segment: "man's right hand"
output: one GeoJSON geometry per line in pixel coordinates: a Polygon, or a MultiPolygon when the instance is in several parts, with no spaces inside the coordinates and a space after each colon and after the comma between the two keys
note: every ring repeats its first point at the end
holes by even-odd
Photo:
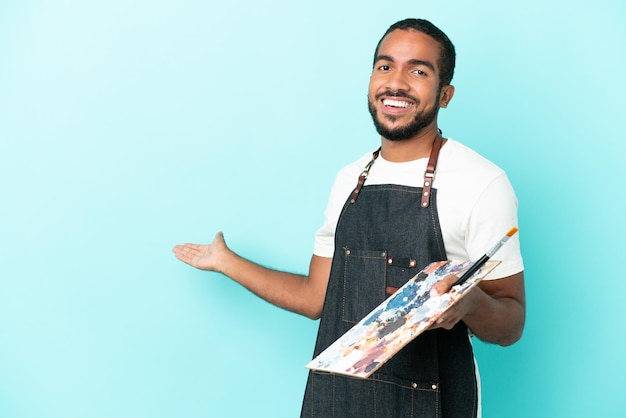
{"type": "Polygon", "coordinates": [[[219,272],[235,281],[263,299],[275,305],[293,312],[299,313],[312,319],[318,319],[321,315],[332,262],[332,258],[313,255],[309,267],[309,272],[307,276],[267,268],[241,257],[230,249],[225,243],[223,235],[220,231],[215,237],[212,243],[206,245],[192,244],[177,245],[173,249],[175,256],[180,260],[198,269],[219,272]]]}
{"type": "Polygon", "coordinates": [[[196,268],[204,270],[221,272],[219,264],[220,257],[229,250],[225,242],[222,232],[218,232],[215,237],[212,243],[203,245],[197,244],[187,243],[183,245],[176,245],[173,249],[175,256],[180,260],[196,268]]]}

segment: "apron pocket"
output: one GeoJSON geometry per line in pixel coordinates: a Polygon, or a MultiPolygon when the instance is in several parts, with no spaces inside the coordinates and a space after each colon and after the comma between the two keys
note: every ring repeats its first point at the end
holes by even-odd
{"type": "Polygon", "coordinates": [[[397,379],[390,376],[373,375],[370,379],[375,382],[376,391],[376,416],[397,417],[423,417],[436,418],[441,416],[441,409],[439,391],[439,385],[433,382],[422,382],[408,381],[401,379],[397,379]]]}
{"type": "Polygon", "coordinates": [[[308,396],[305,400],[301,417],[347,417],[370,418],[382,417],[421,418],[437,418],[441,416],[441,409],[439,389],[436,383],[417,382],[395,378],[390,376],[381,376],[364,379],[312,371],[309,377],[310,381],[308,396]]]}
{"type": "Polygon", "coordinates": [[[357,323],[385,299],[386,262],[388,254],[384,251],[355,250],[344,248],[344,279],[342,320],[346,322],[357,323]]]}

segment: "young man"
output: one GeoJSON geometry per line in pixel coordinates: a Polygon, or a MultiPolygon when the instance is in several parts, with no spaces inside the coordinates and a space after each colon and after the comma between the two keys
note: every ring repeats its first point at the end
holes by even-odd
{"type": "MultiPolygon", "coordinates": [[[[517,202],[510,184],[502,170],[458,142],[442,138],[436,122],[439,108],[446,107],[455,93],[451,83],[455,60],[454,47],[446,35],[426,20],[408,19],[393,24],[383,36],[376,49],[368,96],[369,109],[381,139],[381,150],[367,155],[340,171],[331,192],[324,224],[317,234],[308,277],[267,269],[238,256],[227,247],[220,232],[210,245],[187,244],[173,248],[177,258],[197,268],[221,272],[273,304],[321,321],[314,356],[321,352],[429,262],[447,259],[477,259],[517,222],[517,202]],[[389,258],[416,260],[410,266],[390,264],[389,258]]],[[[514,239],[497,253],[501,264],[476,288],[443,316],[432,329],[421,335],[396,355],[368,379],[362,380],[326,373],[310,372],[301,416],[346,417],[475,417],[480,414],[479,387],[468,329],[481,340],[508,346],[521,338],[525,314],[523,266],[518,239],[514,239]]],[[[442,294],[450,288],[455,278],[451,276],[436,285],[436,290],[442,294]]]]}

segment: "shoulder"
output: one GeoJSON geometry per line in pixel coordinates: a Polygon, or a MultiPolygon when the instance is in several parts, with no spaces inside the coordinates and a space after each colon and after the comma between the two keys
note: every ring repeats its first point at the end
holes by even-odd
{"type": "Polygon", "coordinates": [[[514,192],[504,170],[472,149],[450,138],[442,149],[435,177],[434,184],[443,199],[457,202],[454,206],[459,207],[460,201],[469,216],[470,211],[479,200],[492,199],[510,201],[516,205],[516,200],[514,192]]]}
{"type": "Polygon", "coordinates": [[[442,149],[440,159],[438,165],[438,169],[442,171],[455,173],[462,172],[474,179],[478,177],[493,178],[505,173],[501,168],[474,150],[463,144],[453,139],[448,139],[445,145],[442,149]]]}
{"type": "Polygon", "coordinates": [[[337,222],[344,204],[346,200],[358,182],[358,177],[372,157],[372,153],[368,153],[357,160],[344,167],[337,173],[328,199],[325,214],[325,220],[323,226],[315,233],[314,254],[323,257],[332,257],[334,252],[334,236],[337,222]]]}
{"type": "Polygon", "coordinates": [[[346,165],[339,170],[337,174],[337,178],[342,178],[347,177],[356,179],[354,176],[358,177],[363,171],[366,165],[372,160],[373,156],[373,152],[368,152],[357,159],[346,165]]]}
{"type": "Polygon", "coordinates": [[[356,160],[348,164],[339,170],[336,175],[332,189],[333,192],[342,194],[356,186],[359,176],[364,170],[366,166],[372,159],[374,153],[370,152],[363,155],[356,160]]]}
{"type": "Polygon", "coordinates": [[[508,179],[504,170],[477,152],[455,140],[449,139],[442,149],[436,171],[434,187],[451,192],[470,199],[467,203],[477,198],[487,189],[494,187],[510,187],[508,179]]]}

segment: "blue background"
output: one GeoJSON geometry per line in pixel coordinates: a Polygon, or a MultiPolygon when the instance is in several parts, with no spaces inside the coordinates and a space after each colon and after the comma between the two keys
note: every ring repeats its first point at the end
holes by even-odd
{"type": "Polygon", "coordinates": [[[506,169],[520,200],[520,231],[526,266],[528,313],[524,339],[508,349],[477,343],[476,351],[482,374],[485,417],[622,417],[626,412],[624,389],[626,334],[623,272],[625,192],[623,130],[626,7],[620,0],[576,1],[475,2],[255,1],[0,0],[0,377],[0,417],[292,417],[298,415],[318,323],[271,306],[220,275],[195,270],[175,260],[170,248],[179,242],[208,242],[222,229],[231,248],[264,265],[303,273],[307,270],[315,230],[321,225],[327,195],[337,169],[376,147],[379,141],[366,110],[366,93],[374,46],[389,24],[406,17],[426,17],[442,28],[457,46],[456,96],[439,120],[445,134],[465,143],[506,169]]]}

